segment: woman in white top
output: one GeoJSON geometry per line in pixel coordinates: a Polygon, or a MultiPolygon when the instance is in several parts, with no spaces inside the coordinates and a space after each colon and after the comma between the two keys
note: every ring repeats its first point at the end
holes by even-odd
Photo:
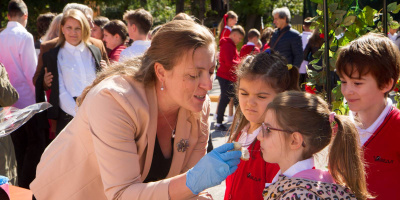
{"type": "Polygon", "coordinates": [[[71,9],[64,14],[61,21],[59,40],[56,47],[43,54],[43,65],[46,73],[50,71],[53,75],[52,79],[40,79],[50,85],[51,93],[48,101],[54,106],[48,110],[48,118],[57,120],[56,134],[58,134],[69,122],[76,115],[76,105],[75,100],[82,92],[85,87],[91,84],[96,77],[96,74],[100,69],[101,52],[97,47],[89,43],[90,31],[89,23],[83,13],[79,10],[71,9]]]}

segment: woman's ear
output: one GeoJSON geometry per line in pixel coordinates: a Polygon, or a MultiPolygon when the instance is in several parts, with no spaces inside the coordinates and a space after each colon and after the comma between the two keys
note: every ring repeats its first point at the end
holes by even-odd
{"type": "Polygon", "coordinates": [[[304,142],[304,138],[302,134],[298,132],[295,132],[291,134],[290,139],[290,145],[289,143],[290,149],[294,150],[298,149],[302,147],[304,142]]]}
{"type": "Polygon", "coordinates": [[[157,62],[154,65],[154,67],[155,73],[159,81],[162,83],[165,81],[166,71],[162,64],[157,62]]]}

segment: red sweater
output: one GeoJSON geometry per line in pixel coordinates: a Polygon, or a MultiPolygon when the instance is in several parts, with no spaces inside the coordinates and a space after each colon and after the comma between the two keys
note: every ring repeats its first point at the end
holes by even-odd
{"type": "Polygon", "coordinates": [[[217,71],[217,76],[223,78],[232,82],[236,82],[236,74],[235,76],[236,65],[239,64],[240,60],[239,54],[236,48],[235,44],[231,38],[227,37],[220,40],[220,48],[219,61],[220,65],[217,71]]]}
{"type": "Polygon", "coordinates": [[[231,32],[232,31],[227,28],[225,26],[224,29],[221,31],[220,40],[224,38],[228,38],[231,32]]]}
{"type": "Polygon", "coordinates": [[[265,187],[265,183],[270,183],[278,172],[280,168],[279,169],[279,165],[275,164],[268,163],[264,161],[260,151],[260,143],[258,140],[248,147],[250,155],[250,159],[247,161],[241,161],[239,165],[237,170],[231,175],[227,177],[226,182],[225,200],[247,200],[263,200],[263,196],[262,194],[265,187]]]}
{"type": "Polygon", "coordinates": [[[242,58],[248,55],[249,54],[256,54],[260,53],[260,49],[254,45],[250,45],[246,44],[247,45],[243,45],[240,51],[240,58],[242,58]]]}
{"type": "Polygon", "coordinates": [[[376,200],[383,200],[399,198],[397,190],[400,185],[398,181],[400,180],[400,144],[399,146],[400,138],[400,111],[396,108],[393,109],[380,126],[363,146],[364,154],[364,158],[366,163],[366,167],[368,190],[373,195],[377,196],[376,200]]]}
{"type": "Polygon", "coordinates": [[[122,44],[118,46],[111,51],[109,52],[108,56],[111,63],[114,62],[118,62],[119,60],[120,55],[123,50],[127,48],[127,47],[122,44]]]}

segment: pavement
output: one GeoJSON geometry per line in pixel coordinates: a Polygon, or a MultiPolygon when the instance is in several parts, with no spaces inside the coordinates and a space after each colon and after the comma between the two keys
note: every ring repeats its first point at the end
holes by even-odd
{"type": "MultiPolygon", "coordinates": [[[[216,111],[218,103],[216,102],[212,102],[211,105],[211,110],[209,118],[210,126],[210,133],[212,137],[212,141],[213,145],[214,148],[218,147],[227,142],[227,136],[228,132],[220,131],[215,131],[214,127],[216,122],[217,121],[213,119],[213,117],[216,111]]],[[[208,189],[207,190],[212,196],[214,200],[222,200],[224,199],[225,189],[225,182],[224,180],[221,184],[208,189]]],[[[220,93],[220,89],[219,84],[217,80],[213,80],[213,89],[208,92],[209,96],[214,97],[218,96],[220,93]]],[[[226,123],[227,119],[226,117],[224,119],[224,126],[225,124],[227,128],[228,127],[232,124],[230,123],[226,123]]],[[[227,116],[228,114],[228,106],[225,113],[225,116],[227,116]]]]}

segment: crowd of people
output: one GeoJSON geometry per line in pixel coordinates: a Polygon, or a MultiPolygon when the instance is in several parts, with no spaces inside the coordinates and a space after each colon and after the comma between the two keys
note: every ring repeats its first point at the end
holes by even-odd
{"type": "Polygon", "coordinates": [[[38,37],[37,41],[25,28],[28,17],[28,8],[22,0],[11,0],[8,6],[8,25],[0,34],[0,107],[12,106],[21,109],[33,104],[48,101],[52,107],[34,117],[10,135],[0,138],[1,148],[0,174],[9,177],[9,183],[31,190],[35,199],[214,199],[206,190],[226,180],[225,199],[393,199],[396,195],[396,182],[400,176],[400,147],[395,144],[400,138],[400,112],[388,96],[399,79],[400,61],[398,22],[392,21],[388,37],[378,33],[369,33],[351,42],[340,50],[336,65],[336,73],[341,82],[341,91],[350,110],[349,116],[337,115],[329,110],[329,105],[318,95],[302,92],[301,85],[307,80],[307,70],[317,70],[307,64],[322,45],[324,39],[318,30],[311,30],[311,18],[304,19],[302,34],[290,27],[291,17],[288,7],[277,8],[271,13],[276,27],[260,30],[253,28],[246,33],[242,26],[237,25],[239,17],[234,11],[228,11],[221,20],[216,37],[207,27],[198,23],[186,14],[180,13],[170,22],[154,27],[152,14],[144,9],[127,10],[120,20],[93,15],[93,10],[84,4],[68,3],[60,14],[44,13],[37,18],[38,37]],[[228,132],[228,142],[215,149],[211,148],[209,114],[214,114],[216,121],[215,130],[228,132]],[[216,113],[210,109],[210,99],[207,94],[212,88],[215,73],[221,91],[216,113]],[[325,166],[317,166],[316,155],[327,151],[325,166]],[[224,124],[224,114],[229,104],[228,121],[233,122],[229,129],[224,124]],[[241,157],[246,150],[250,153],[248,160],[241,157]],[[238,49],[246,36],[248,42],[238,49]],[[235,148],[238,143],[243,151],[235,148]]]}

